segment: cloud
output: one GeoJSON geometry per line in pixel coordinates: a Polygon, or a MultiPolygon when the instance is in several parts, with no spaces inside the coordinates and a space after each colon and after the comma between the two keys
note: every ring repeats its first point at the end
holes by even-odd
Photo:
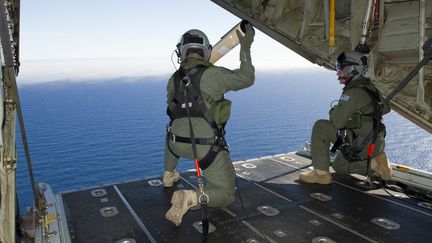
{"type": "Polygon", "coordinates": [[[61,80],[67,80],[71,81],[78,80],[86,80],[90,81],[105,80],[110,80],[120,78],[130,78],[169,75],[175,70],[169,60],[164,60],[156,58],[132,58],[116,59],[93,59],[59,60],[22,60],[18,77],[18,83],[23,84],[49,82],[61,80]]]}
{"type": "MultiPolygon", "coordinates": [[[[118,79],[131,79],[160,76],[168,77],[176,70],[170,58],[154,57],[146,58],[106,58],[84,59],[70,59],[28,60],[21,60],[20,72],[17,79],[20,85],[37,83],[50,82],[62,80],[75,81],[100,81],[118,79]]],[[[253,64],[257,72],[266,71],[283,71],[296,69],[311,68],[318,67],[297,55],[271,56],[255,58],[252,52],[253,64]]],[[[240,64],[238,50],[233,50],[215,64],[217,65],[232,69],[239,68],[240,64]]],[[[172,59],[178,69],[176,58],[172,59]]]]}

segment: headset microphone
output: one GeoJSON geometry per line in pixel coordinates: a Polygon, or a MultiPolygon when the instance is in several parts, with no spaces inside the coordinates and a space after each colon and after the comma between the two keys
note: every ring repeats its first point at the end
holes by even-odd
{"type": "Polygon", "coordinates": [[[181,54],[180,53],[180,43],[177,43],[175,52],[178,58],[180,58],[181,54]]]}

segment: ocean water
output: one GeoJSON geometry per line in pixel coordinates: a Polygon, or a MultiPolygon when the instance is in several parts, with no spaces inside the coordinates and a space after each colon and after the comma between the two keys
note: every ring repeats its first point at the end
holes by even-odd
{"type": "MultiPolygon", "coordinates": [[[[165,135],[165,127],[168,121],[166,114],[166,77],[159,78],[130,80],[111,80],[103,82],[55,82],[42,84],[24,85],[20,88],[20,93],[28,140],[36,181],[48,183],[57,192],[163,174],[163,150],[165,135]]],[[[305,141],[310,140],[311,128],[317,119],[327,118],[331,102],[339,98],[342,86],[338,84],[334,72],[318,71],[311,73],[294,72],[288,73],[257,74],[256,82],[252,87],[236,92],[230,92],[225,96],[233,102],[231,118],[227,126],[227,140],[231,147],[231,157],[235,161],[293,151],[302,147],[305,141]]],[[[387,128],[387,153],[392,161],[432,172],[432,136],[396,113],[392,112],[384,117],[387,128]]],[[[17,190],[21,211],[32,203],[32,195],[19,131],[17,137],[18,162],[17,177],[17,190]]],[[[195,167],[192,161],[181,160],[179,168],[180,171],[195,167]]]]}

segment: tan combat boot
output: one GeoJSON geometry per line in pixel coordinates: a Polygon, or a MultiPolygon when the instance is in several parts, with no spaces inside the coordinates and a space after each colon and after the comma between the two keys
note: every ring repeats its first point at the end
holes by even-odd
{"type": "Polygon", "coordinates": [[[386,152],[381,152],[374,158],[372,158],[371,165],[371,169],[380,175],[382,180],[390,180],[392,175],[392,171],[390,163],[386,154],[384,153],[386,152]]]}
{"type": "Polygon", "coordinates": [[[320,170],[316,169],[313,169],[315,170],[303,172],[299,174],[299,176],[300,180],[307,183],[326,184],[330,184],[332,183],[332,179],[331,174],[327,171],[320,170]]]}
{"type": "Polygon", "coordinates": [[[163,186],[166,187],[172,187],[176,181],[177,182],[180,178],[180,177],[179,173],[174,170],[175,171],[166,171],[164,172],[163,181],[163,186]]]}
{"type": "Polygon", "coordinates": [[[180,190],[174,192],[171,200],[172,206],[166,214],[165,217],[168,220],[172,222],[176,225],[178,226],[182,223],[182,218],[187,211],[192,207],[196,206],[198,202],[196,192],[192,190],[180,190]]]}

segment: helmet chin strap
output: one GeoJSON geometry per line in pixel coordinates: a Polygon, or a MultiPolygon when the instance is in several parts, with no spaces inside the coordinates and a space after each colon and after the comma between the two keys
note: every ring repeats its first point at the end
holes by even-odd
{"type": "Polygon", "coordinates": [[[348,76],[346,78],[347,82],[345,83],[347,84],[352,80],[354,75],[352,73],[348,74],[348,76]]]}

